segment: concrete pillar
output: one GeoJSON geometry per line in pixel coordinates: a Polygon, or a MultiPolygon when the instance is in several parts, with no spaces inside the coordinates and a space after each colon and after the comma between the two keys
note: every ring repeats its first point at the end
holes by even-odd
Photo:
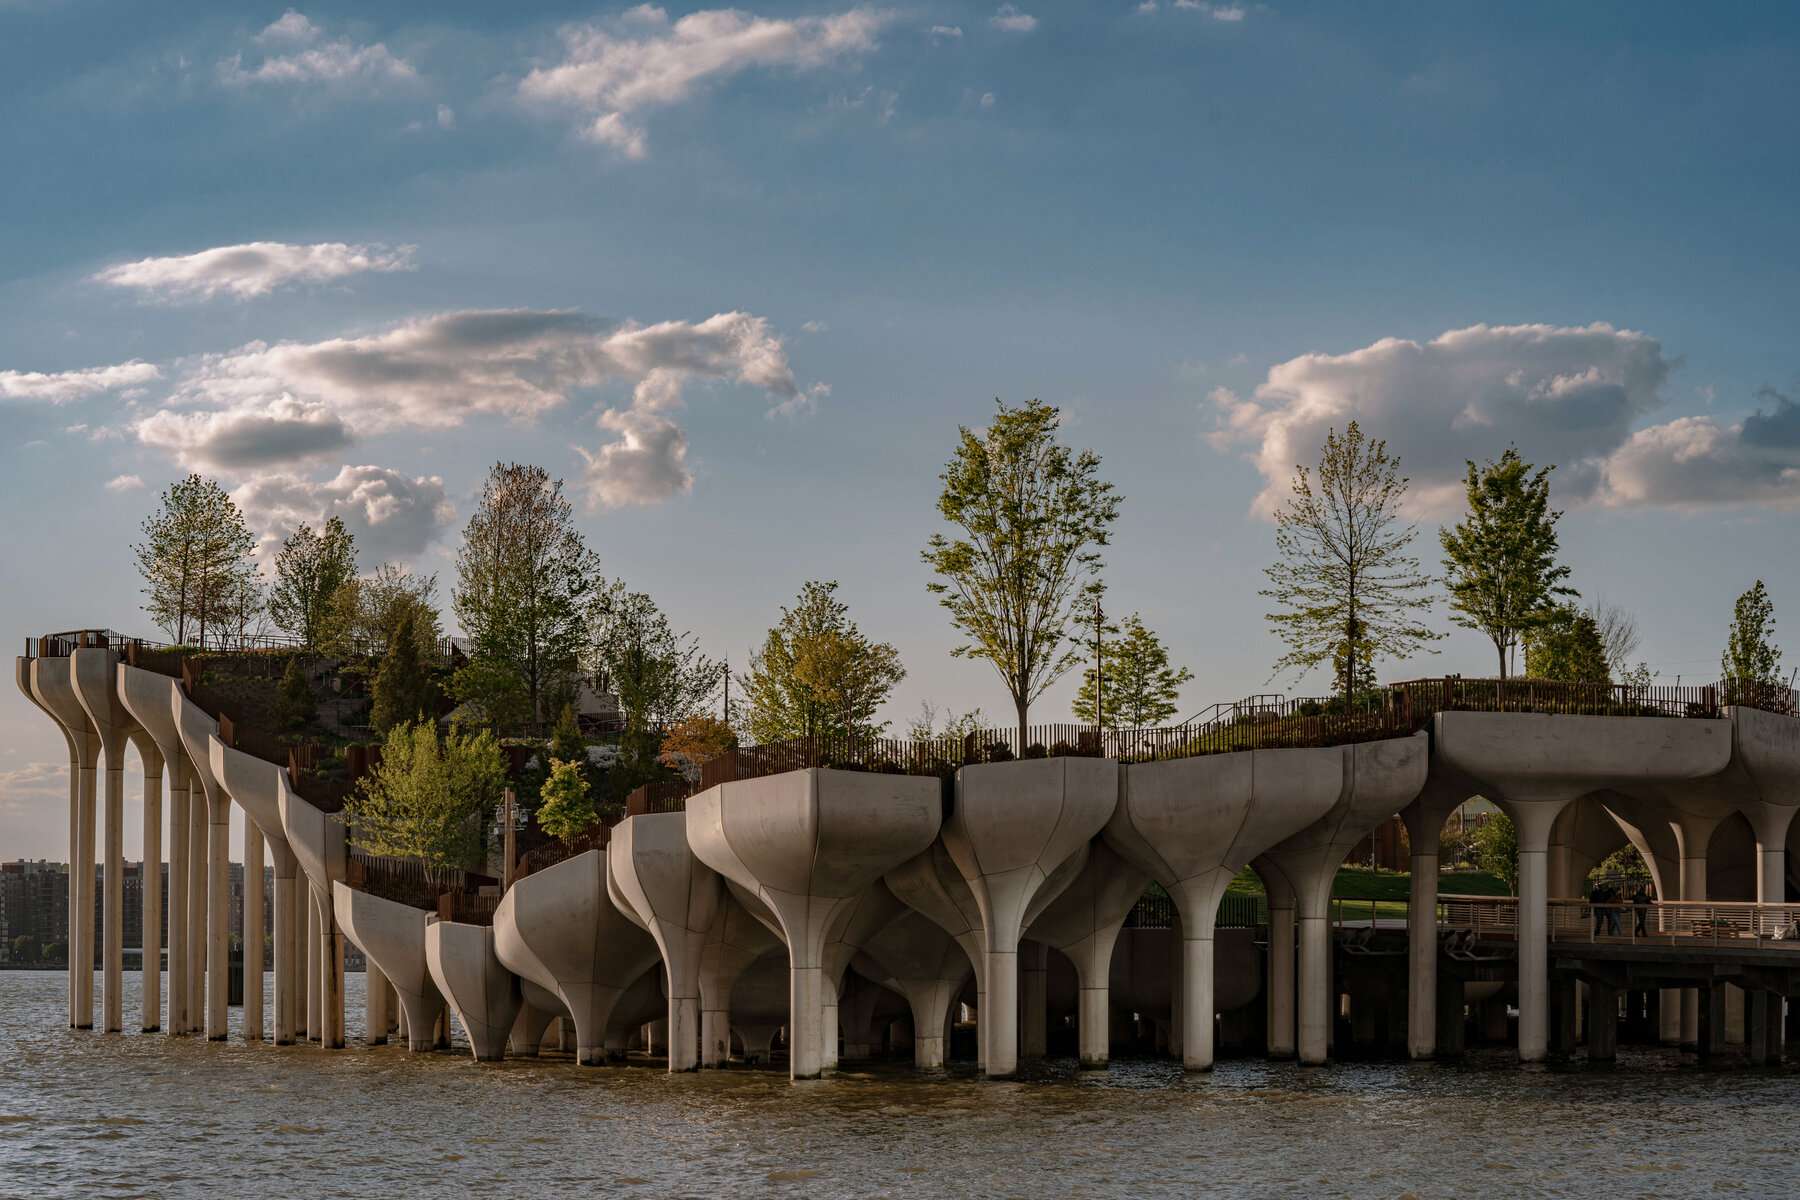
{"type": "Polygon", "coordinates": [[[344,1048],[343,1024],[343,947],[330,902],[315,894],[315,900],[319,913],[318,936],[320,1025],[319,1032],[321,1047],[329,1049],[344,1048]]]}
{"type": "Polygon", "coordinates": [[[105,741],[106,770],[105,777],[105,834],[103,1000],[104,1032],[123,1032],[123,900],[124,884],[123,817],[124,754],[128,739],[115,727],[105,741]]]}
{"type": "Polygon", "coordinates": [[[1618,989],[1610,984],[1589,983],[1590,1005],[1588,1015],[1587,1057],[1592,1062],[1610,1062],[1616,1059],[1618,1023],[1618,989]]]}
{"type": "Polygon", "coordinates": [[[1716,982],[1699,990],[1703,1002],[1698,1043],[1699,1054],[1703,1058],[1713,1058],[1723,1054],[1725,1050],[1725,996],[1723,983],[1716,982]]]}
{"type": "Polygon", "coordinates": [[[209,817],[206,903],[207,907],[207,953],[205,1034],[210,1041],[223,1041],[228,1035],[229,970],[229,832],[230,800],[222,795],[208,795],[207,802],[209,817]]]}
{"type": "Polygon", "coordinates": [[[189,956],[190,928],[188,913],[190,828],[188,771],[185,756],[178,752],[168,763],[170,778],[168,902],[169,926],[168,949],[169,1000],[167,1032],[173,1035],[185,1034],[190,1026],[187,960],[189,956]]]}
{"type": "Polygon", "coordinates": [[[1295,899],[1291,889],[1269,890],[1269,958],[1267,984],[1268,1000],[1268,1057],[1275,1059],[1292,1059],[1297,1052],[1296,1015],[1296,942],[1295,899]]]}
{"type": "MultiPolygon", "coordinates": [[[[195,787],[191,792],[187,806],[187,1033],[205,1033],[207,1009],[207,854],[207,840],[211,826],[207,820],[207,796],[204,788],[195,787]]],[[[200,778],[195,774],[190,776],[196,784],[200,778]]]]}
{"type": "Polygon", "coordinates": [[[81,842],[80,817],[82,809],[83,771],[75,740],[64,731],[70,746],[69,846],[67,888],[68,928],[65,942],[67,962],[68,1023],[71,1028],[80,1026],[79,977],[79,959],[81,898],[79,869],[81,842]]]}
{"type": "Polygon", "coordinates": [[[1421,801],[1405,809],[1411,847],[1408,923],[1408,1054],[1414,1060],[1429,1059],[1437,1053],[1437,985],[1438,944],[1436,923],[1441,825],[1435,805],[1421,814],[1421,801]]]}
{"type": "MultiPolygon", "coordinates": [[[[1186,1060],[1184,1030],[1184,958],[1181,914],[1178,906],[1172,915],[1171,934],[1169,949],[1169,970],[1171,997],[1167,1052],[1170,1057],[1186,1060]]],[[[1110,982],[1110,960],[1103,973],[1110,982]]]]}
{"type": "Polygon", "coordinates": [[[1462,1055],[1465,1045],[1465,993],[1463,981],[1454,975],[1434,971],[1436,996],[1434,1016],[1436,1023],[1435,1056],[1448,1057],[1462,1055]]]}
{"type": "Polygon", "coordinates": [[[1797,809],[1758,801],[1745,806],[1742,810],[1751,823],[1757,842],[1757,887],[1756,896],[1758,903],[1784,903],[1786,899],[1785,850],[1787,835],[1797,809]]]}
{"type": "Polygon", "coordinates": [[[1020,944],[1020,1007],[1021,1055],[1027,1058],[1043,1058],[1047,1051],[1047,1004],[1048,946],[1028,938],[1020,944]]]}
{"type": "Polygon", "coordinates": [[[147,1033],[160,1031],[162,1019],[162,821],[162,788],[163,760],[160,752],[148,737],[142,737],[139,746],[143,769],[143,848],[141,868],[141,1030],[147,1033]]]}
{"type": "Polygon", "coordinates": [[[297,865],[292,852],[283,846],[274,857],[273,904],[273,938],[274,997],[273,1012],[274,1040],[277,1045],[291,1045],[296,1041],[300,987],[296,954],[296,929],[300,898],[296,882],[297,865]]]}
{"type": "Polygon", "coordinates": [[[1331,985],[1331,932],[1327,918],[1308,912],[1299,919],[1298,1028],[1297,1044],[1299,1061],[1306,1065],[1323,1065],[1328,1058],[1335,994],[1331,985]]]}
{"type": "Polygon", "coordinates": [[[1682,990],[1675,988],[1662,988],[1657,990],[1657,1017],[1658,1039],[1661,1044],[1669,1046],[1678,1046],[1682,1039],[1682,990]]]}
{"type": "Polygon", "coordinates": [[[306,915],[305,966],[305,1041],[312,1042],[319,1041],[321,1028],[320,985],[320,915],[318,899],[310,887],[305,886],[306,896],[304,907],[306,915]]]}
{"type": "Polygon", "coordinates": [[[97,846],[96,822],[98,754],[98,736],[90,734],[87,739],[90,749],[83,759],[81,770],[81,798],[78,831],[78,845],[74,866],[77,875],[75,897],[79,925],[77,939],[72,951],[71,965],[79,968],[76,981],[77,1007],[76,1028],[91,1029],[94,1023],[93,991],[96,950],[96,932],[95,923],[97,884],[96,858],[97,846]]]}
{"type": "Polygon", "coordinates": [[[1734,984],[1724,984],[1725,990],[1725,1003],[1726,1025],[1725,1040],[1727,1045],[1741,1046],[1746,1044],[1746,998],[1744,989],[1734,984]]]}
{"type": "Polygon", "coordinates": [[[244,971],[243,1010],[243,1038],[248,1042],[265,1040],[263,966],[265,955],[264,881],[264,835],[255,822],[246,816],[244,827],[244,894],[242,936],[244,971]]]}
{"type": "MultiPolygon", "coordinates": [[[[1681,846],[1681,897],[1683,901],[1704,901],[1707,895],[1706,862],[1706,849],[1712,829],[1706,827],[1703,837],[1697,823],[1684,820],[1676,823],[1676,833],[1681,846]]],[[[1701,997],[1699,989],[1682,989],[1680,1042],[1685,1046],[1696,1046],[1699,1040],[1700,1008],[1701,997]]]]}
{"type": "MultiPolygon", "coordinates": [[[[371,961],[367,961],[365,969],[365,1044],[370,1046],[386,1044],[388,1037],[389,1007],[389,988],[385,977],[377,966],[371,961]]],[[[536,1046],[532,1045],[528,1052],[535,1057],[536,1046]]],[[[520,1017],[527,1016],[522,1010],[520,1017]]]]}
{"type": "Polygon", "coordinates": [[[1515,792],[1504,805],[1516,828],[1518,840],[1518,958],[1519,1014],[1518,1051],[1521,1062],[1541,1062],[1548,1056],[1549,1044],[1548,939],[1548,840],[1556,818],[1575,795],[1537,795],[1515,792]]]}

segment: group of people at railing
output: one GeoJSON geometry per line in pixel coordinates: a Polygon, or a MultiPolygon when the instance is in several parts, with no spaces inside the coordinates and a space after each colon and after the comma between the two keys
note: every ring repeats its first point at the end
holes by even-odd
{"type": "Polygon", "coordinates": [[[1653,898],[1647,882],[1637,881],[1633,890],[1627,895],[1624,882],[1603,879],[1595,882],[1590,892],[1589,900],[1593,908],[1594,934],[1602,936],[1622,936],[1622,918],[1628,911],[1634,924],[1634,934],[1641,937],[1647,934],[1647,920],[1653,898]]]}

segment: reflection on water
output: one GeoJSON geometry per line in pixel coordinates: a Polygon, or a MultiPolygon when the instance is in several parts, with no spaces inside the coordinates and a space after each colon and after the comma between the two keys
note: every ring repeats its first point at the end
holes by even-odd
{"type": "MultiPolygon", "coordinates": [[[[1122,1063],[1096,1074],[1053,1063],[1031,1081],[996,1085],[960,1075],[926,1081],[894,1067],[791,1088],[783,1074],[743,1070],[672,1077],[648,1067],[578,1068],[566,1059],[486,1065],[452,1054],[412,1056],[397,1048],[333,1052],[130,1034],[110,1038],[64,1029],[66,979],[60,973],[0,972],[0,1197],[495,1194],[513,1197],[585,1196],[618,1190],[649,1196],[1189,1196],[1581,1196],[1792,1195],[1800,1190],[1800,1077],[1783,1071],[1704,1071],[1667,1054],[1625,1055],[1616,1070],[1519,1070],[1501,1055],[1477,1056],[1464,1066],[1348,1065],[1313,1071],[1255,1061],[1227,1062],[1211,1075],[1187,1077],[1173,1063],[1122,1063]]],[[[348,977],[351,1035],[358,1033],[362,977],[348,977]]]]}

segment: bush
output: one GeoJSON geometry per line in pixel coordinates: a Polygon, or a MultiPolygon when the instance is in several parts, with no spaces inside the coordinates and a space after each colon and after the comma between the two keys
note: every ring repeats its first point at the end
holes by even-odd
{"type": "Polygon", "coordinates": [[[289,656],[279,687],[279,710],[283,723],[290,729],[300,729],[311,723],[316,716],[317,706],[310,684],[300,664],[300,655],[289,656]]]}
{"type": "Polygon", "coordinates": [[[598,816],[587,780],[579,762],[553,759],[549,774],[539,793],[540,803],[536,815],[539,826],[544,832],[566,844],[593,825],[598,816]]]}

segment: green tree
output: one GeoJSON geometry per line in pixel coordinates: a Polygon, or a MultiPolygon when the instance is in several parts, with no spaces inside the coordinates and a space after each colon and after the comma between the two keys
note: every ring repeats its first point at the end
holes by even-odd
{"type": "Polygon", "coordinates": [[[346,619],[339,590],[354,581],[356,572],[354,538],[340,518],[333,515],[319,532],[303,522],[286,538],[276,558],[276,576],[269,600],[270,617],[278,628],[298,640],[308,653],[320,651],[339,637],[346,619]]]}
{"type": "Polygon", "coordinates": [[[1525,656],[1526,675],[1534,678],[1581,683],[1610,683],[1609,663],[1603,634],[1593,614],[1587,610],[1570,605],[1561,605],[1554,608],[1534,625],[1526,635],[1525,656]]]}
{"type": "MultiPolygon", "coordinates": [[[[1354,420],[1341,437],[1332,429],[1322,449],[1315,490],[1311,471],[1298,464],[1291,496],[1275,514],[1279,561],[1264,570],[1272,585],[1259,593],[1280,607],[1265,616],[1288,648],[1274,670],[1310,670],[1343,654],[1348,661],[1373,663],[1378,656],[1403,657],[1443,636],[1420,623],[1419,614],[1431,608],[1430,581],[1407,550],[1418,534],[1415,526],[1401,524],[1400,509],[1408,484],[1382,440],[1368,441],[1354,420]]],[[[1340,681],[1346,702],[1352,699],[1354,672],[1342,672],[1349,678],[1340,681]]]]}
{"type": "Polygon", "coordinates": [[[722,666],[702,653],[697,640],[691,633],[677,631],[649,595],[616,585],[608,589],[591,610],[587,658],[599,690],[616,694],[629,731],[648,734],[707,708],[723,681],[722,666]]]}
{"type": "Polygon", "coordinates": [[[1500,678],[1509,676],[1514,647],[1547,616],[1557,597],[1576,595],[1564,583],[1570,568],[1557,564],[1558,538],[1556,526],[1562,514],[1549,508],[1551,466],[1534,471],[1511,447],[1498,459],[1479,469],[1473,461],[1467,462],[1467,514],[1457,526],[1439,531],[1453,620],[1461,626],[1481,632],[1491,640],[1497,652],[1500,678]]]}
{"type": "Polygon", "coordinates": [[[342,594],[347,616],[347,627],[357,644],[382,648],[386,652],[403,620],[410,615],[421,658],[429,662],[438,656],[441,635],[440,618],[436,603],[436,574],[416,574],[401,563],[382,563],[370,576],[350,581],[342,594]]]}
{"type": "Polygon", "coordinates": [[[1354,699],[1374,691],[1380,686],[1374,664],[1372,647],[1353,631],[1352,636],[1341,639],[1332,655],[1333,693],[1354,699]]]}
{"type": "Polygon", "coordinates": [[[161,496],[158,509],[142,525],[143,540],[132,548],[144,585],[145,612],[179,644],[209,644],[209,623],[214,642],[226,633],[253,617],[251,583],[257,573],[250,558],[256,543],[236,504],[216,481],[192,474],[170,485],[161,496]]]}
{"type": "Polygon", "coordinates": [[[1021,748],[1027,739],[1029,706],[1042,692],[1081,661],[1069,629],[1078,598],[1093,588],[1121,501],[1112,485],[1099,477],[1100,458],[1091,451],[1072,452],[1057,440],[1060,411],[1035,400],[1018,409],[1001,405],[986,430],[960,429],[957,447],[943,474],[938,513],[963,533],[953,539],[934,533],[921,557],[938,577],[928,585],[966,640],[952,654],[987,661],[1000,676],[1014,704],[1021,748]]]}
{"type": "Polygon", "coordinates": [[[566,843],[592,826],[598,815],[582,763],[552,758],[549,773],[539,793],[540,802],[536,815],[539,826],[548,834],[566,843]]]}
{"type": "Polygon", "coordinates": [[[416,629],[417,614],[410,608],[403,612],[376,673],[372,688],[371,723],[377,731],[383,732],[399,724],[435,720],[438,694],[436,682],[421,655],[416,629]]]}
{"type": "Polygon", "coordinates": [[[1095,722],[1095,701],[1100,700],[1100,720],[1108,727],[1136,728],[1159,725],[1177,713],[1181,686],[1193,678],[1191,670],[1174,667],[1159,637],[1142,623],[1139,614],[1134,613],[1123,621],[1121,636],[1110,642],[1103,642],[1103,656],[1099,673],[1091,666],[1086,669],[1072,710],[1079,721],[1095,722]]]}
{"type": "Polygon", "coordinates": [[[1761,579],[1737,598],[1721,663],[1726,703],[1769,706],[1779,706],[1787,690],[1780,679],[1781,651],[1773,642],[1775,623],[1772,601],[1761,579]]]}
{"type": "Polygon", "coordinates": [[[395,725],[386,735],[380,764],[363,778],[337,818],[349,827],[356,844],[370,853],[413,858],[423,862],[429,882],[441,888],[453,873],[482,860],[486,819],[506,787],[505,763],[498,743],[487,730],[469,735],[454,731],[441,742],[431,722],[395,725]]]}
{"type": "Polygon", "coordinates": [[[876,713],[905,674],[894,646],[870,640],[849,617],[847,606],[836,597],[836,581],[805,583],[793,608],[783,607],[780,620],[770,629],[740,680],[748,710],[747,728],[754,741],[764,743],[793,738],[875,736],[886,728],[886,722],[876,723],[876,713]]]}
{"type": "Polygon", "coordinates": [[[38,961],[38,948],[36,938],[31,935],[21,935],[14,938],[12,942],[12,957],[15,962],[30,964],[38,961]]]}
{"type": "Polygon", "coordinates": [[[1509,817],[1503,812],[1494,812],[1474,830],[1469,839],[1471,857],[1478,868],[1502,880],[1511,894],[1517,891],[1517,858],[1518,850],[1516,830],[1509,817]]]}
{"type": "Polygon", "coordinates": [[[279,686],[279,707],[282,718],[289,729],[297,730],[311,723],[317,714],[317,703],[310,684],[298,655],[289,655],[279,686]]]}
{"type": "Polygon", "coordinates": [[[472,647],[472,656],[516,674],[523,688],[531,721],[540,729],[547,709],[546,700],[557,684],[573,677],[586,636],[586,616],[603,583],[598,560],[574,525],[572,506],[562,492],[562,483],[537,466],[497,463],[487,477],[477,510],[468,523],[457,559],[458,583],[451,593],[455,614],[472,647]]]}
{"type": "Polygon", "coordinates": [[[459,725],[476,725],[502,732],[518,730],[531,722],[531,702],[521,678],[511,667],[489,659],[475,658],[459,668],[451,678],[449,692],[461,706],[452,718],[459,725]]]}

